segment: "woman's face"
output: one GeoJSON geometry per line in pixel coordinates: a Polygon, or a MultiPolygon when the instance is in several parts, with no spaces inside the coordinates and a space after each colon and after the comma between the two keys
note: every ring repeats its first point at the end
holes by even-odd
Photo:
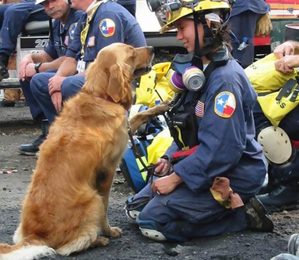
{"type": "MultiPolygon", "coordinates": [[[[195,39],[194,22],[192,19],[184,18],[178,20],[175,24],[175,25],[177,29],[177,34],[176,38],[181,41],[182,41],[184,46],[187,50],[189,52],[193,52],[195,48],[195,39]]],[[[202,24],[198,24],[198,32],[200,47],[204,46],[203,45],[203,28],[202,24]]]]}

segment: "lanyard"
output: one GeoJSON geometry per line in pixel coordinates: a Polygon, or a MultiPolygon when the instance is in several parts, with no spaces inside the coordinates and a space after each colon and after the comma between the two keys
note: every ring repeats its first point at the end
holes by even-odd
{"type": "Polygon", "coordinates": [[[80,37],[82,49],[81,47],[81,57],[85,56],[84,55],[84,50],[86,45],[86,41],[90,26],[91,23],[98,8],[101,5],[102,1],[98,2],[92,7],[92,8],[87,16],[86,22],[84,27],[81,32],[80,37]]]}

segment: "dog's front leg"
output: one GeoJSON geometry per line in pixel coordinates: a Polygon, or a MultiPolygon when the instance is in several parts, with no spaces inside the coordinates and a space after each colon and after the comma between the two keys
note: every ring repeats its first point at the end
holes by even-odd
{"type": "Polygon", "coordinates": [[[115,170],[108,170],[104,172],[98,172],[97,177],[97,187],[96,187],[98,192],[101,196],[103,201],[104,209],[104,214],[100,216],[100,227],[104,235],[111,237],[120,237],[122,233],[122,230],[118,227],[110,227],[107,215],[109,200],[110,191],[114,176],[115,170]]]}

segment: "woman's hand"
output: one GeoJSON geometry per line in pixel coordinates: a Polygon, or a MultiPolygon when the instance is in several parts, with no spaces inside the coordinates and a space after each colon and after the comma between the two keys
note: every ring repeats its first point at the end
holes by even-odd
{"type": "Polygon", "coordinates": [[[157,178],[152,184],[152,189],[154,193],[161,194],[168,194],[172,192],[178,185],[182,183],[182,179],[174,172],[170,173],[172,174],[159,178],[157,178]]]}

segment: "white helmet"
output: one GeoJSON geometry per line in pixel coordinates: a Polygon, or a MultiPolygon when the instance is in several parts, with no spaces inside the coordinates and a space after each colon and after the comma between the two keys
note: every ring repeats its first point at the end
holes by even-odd
{"type": "MultiPolygon", "coordinates": [[[[35,2],[36,6],[38,4],[40,4],[44,2],[48,0],[36,0],[35,2]]],[[[65,0],[66,3],[71,4],[71,0],[65,0]]]]}
{"type": "Polygon", "coordinates": [[[38,4],[40,4],[46,1],[47,0],[36,0],[35,2],[36,6],[38,4]]]}

